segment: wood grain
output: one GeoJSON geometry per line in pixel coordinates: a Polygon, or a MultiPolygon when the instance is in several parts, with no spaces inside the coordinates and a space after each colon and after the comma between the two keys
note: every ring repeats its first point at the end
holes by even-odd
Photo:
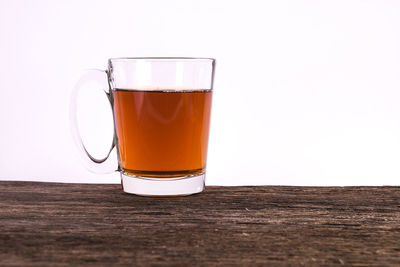
{"type": "Polygon", "coordinates": [[[245,187],[209,187],[201,194],[186,197],[170,198],[153,198],[136,196],[123,193],[119,185],[101,185],[19,182],[0,182],[0,266],[145,266],[174,265],[220,266],[313,265],[400,266],[400,187],[283,187],[279,186],[245,187]]]}

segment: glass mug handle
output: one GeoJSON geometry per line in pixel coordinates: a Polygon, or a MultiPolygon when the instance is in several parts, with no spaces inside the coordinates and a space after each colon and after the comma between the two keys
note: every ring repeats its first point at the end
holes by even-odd
{"type": "Polygon", "coordinates": [[[111,112],[112,110],[112,102],[109,90],[108,75],[107,71],[95,69],[88,69],[81,77],[76,84],[73,90],[71,95],[70,108],[70,127],[73,138],[78,148],[79,153],[86,168],[90,171],[95,173],[99,173],[103,174],[112,173],[118,170],[117,161],[116,159],[110,156],[115,147],[116,138],[115,137],[115,129],[114,132],[114,137],[110,148],[107,154],[104,158],[100,159],[95,158],[89,153],[84,144],[81,137],[77,121],[77,104],[80,91],[88,89],[87,83],[91,83],[95,82],[99,84],[105,94],[110,102],[111,112]]]}

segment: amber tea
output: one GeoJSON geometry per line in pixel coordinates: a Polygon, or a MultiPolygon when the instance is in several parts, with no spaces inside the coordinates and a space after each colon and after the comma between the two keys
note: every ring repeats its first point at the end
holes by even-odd
{"type": "Polygon", "coordinates": [[[201,174],[205,171],[209,130],[212,92],[211,90],[159,90],[155,91],[135,90],[127,90],[115,89],[113,93],[115,123],[118,142],[120,166],[125,173],[145,177],[180,177],[201,174]]]}

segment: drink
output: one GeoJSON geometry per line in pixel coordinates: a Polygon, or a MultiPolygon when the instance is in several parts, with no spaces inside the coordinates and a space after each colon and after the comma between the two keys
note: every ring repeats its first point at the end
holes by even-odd
{"type": "Polygon", "coordinates": [[[206,162],[212,94],[212,90],[167,90],[161,91],[131,90],[113,89],[114,114],[118,143],[120,167],[125,174],[146,177],[155,177],[159,178],[168,177],[180,177],[204,173],[206,162]]]}
{"type": "Polygon", "coordinates": [[[145,196],[182,196],[194,194],[203,191],[205,185],[207,152],[215,62],[213,58],[165,57],[143,57],[109,58],[107,71],[91,70],[80,79],[73,92],[70,112],[72,133],[86,166],[93,172],[102,173],[110,173],[116,171],[120,173],[123,192],[145,196]],[[78,92],[86,87],[89,81],[102,81],[103,86],[98,88],[106,91],[112,106],[114,121],[115,138],[106,157],[99,159],[92,156],[86,148],[80,136],[76,117],[78,92]],[[113,160],[114,151],[118,153],[118,168],[113,160]]]}

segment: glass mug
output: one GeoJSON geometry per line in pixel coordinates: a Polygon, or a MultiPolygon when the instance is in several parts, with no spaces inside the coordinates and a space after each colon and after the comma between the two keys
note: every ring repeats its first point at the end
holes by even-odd
{"type": "Polygon", "coordinates": [[[201,192],[204,188],[212,96],[215,64],[215,59],[209,58],[113,58],[108,60],[108,67],[107,71],[91,70],[79,80],[72,94],[70,113],[72,134],[84,160],[91,171],[102,173],[120,171],[122,187],[125,192],[139,195],[154,196],[188,195],[201,192]],[[90,155],[82,142],[77,124],[77,100],[79,91],[85,88],[85,83],[103,78],[103,88],[111,104],[114,122],[114,139],[108,155],[103,159],[97,159],[90,155]],[[118,160],[118,169],[113,163],[110,154],[116,149],[118,160]]]}

